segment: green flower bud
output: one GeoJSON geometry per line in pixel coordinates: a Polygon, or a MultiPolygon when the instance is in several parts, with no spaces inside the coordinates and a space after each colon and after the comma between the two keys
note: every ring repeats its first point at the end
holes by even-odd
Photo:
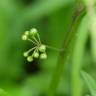
{"type": "Polygon", "coordinates": [[[46,50],[46,46],[45,45],[41,45],[39,48],[40,53],[41,52],[45,52],[46,50]]]}
{"type": "Polygon", "coordinates": [[[29,35],[29,31],[25,31],[25,35],[29,35]]]}
{"type": "Polygon", "coordinates": [[[23,56],[26,57],[28,56],[28,52],[24,52],[23,56]]]}
{"type": "Polygon", "coordinates": [[[38,58],[39,57],[39,53],[38,52],[34,52],[33,55],[34,58],[38,58]]]}
{"type": "Polygon", "coordinates": [[[27,40],[27,36],[26,35],[22,35],[22,40],[27,40]]]}
{"type": "Polygon", "coordinates": [[[42,53],[40,56],[40,59],[47,59],[47,54],[46,53],[42,53]]]}
{"type": "Polygon", "coordinates": [[[32,56],[28,56],[27,59],[28,62],[32,62],[33,61],[33,57],[32,56]]]}
{"type": "Polygon", "coordinates": [[[36,35],[38,31],[37,30],[36,28],[32,28],[30,31],[31,36],[32,35],[36,35]]]}

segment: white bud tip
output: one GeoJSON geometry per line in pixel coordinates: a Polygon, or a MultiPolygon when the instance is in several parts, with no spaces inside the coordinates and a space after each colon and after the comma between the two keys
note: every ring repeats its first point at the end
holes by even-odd
{"type": "Polygon", "coordinates": [[[27,40],[27,36],[25,35],[23,35],[22,38],[22,40],[27,40]]]}
{"type": "Polygon", "coordinates": [[[29,31],[25,31],[25,35],[29,35],[29,31]]]}
{"type": "Polygon", "coordinates": [[[41,52],[45,52],[46,50],[46,46],[45,45],[41,45],[39,48],[40,53],[41,52]]]}
{"type": "Polygon", "coordinates": [[[40,56],[40,59],[47,59],[47,54],[46,53],[42,53],[40,56]]]}
{"type": "Polygon", "coordinates": [[[36,28],[32,28],[30,31],[30,34],[33,35],[37,34],[37,32],[38,32],[36,28]]]}
{"type": "Polygon", "coordinates": [[[28,56],[30,57],[27,57],[27,61],[30,62],[34,61],[33,60],[32,56],[28,56]]]}
{"type": "Polygon", "coordinates": [[[37,52],[36,52],[33,54],[34,58],[38,58],[39,57],[39,53],[37,52]]]}
{"type": "Polygon", "coordinates": [[[23,56],[26,57],[28,56],[28,52],[24,52],[23,56]]]}

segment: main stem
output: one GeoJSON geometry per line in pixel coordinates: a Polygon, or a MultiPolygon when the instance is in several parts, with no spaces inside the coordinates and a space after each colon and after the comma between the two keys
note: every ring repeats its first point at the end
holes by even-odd
{"type": "Polygon", "coordinates": [[[78,21],[77,18],[80,14],[81,13],[81,9],[77,6],[79,5],[77,3],[73,13],[70,25],[68,28],[68,30],[66,34],[65,38],[61,47],[61,49],[65,49],[62,51],[60,51],[58,59],[56,68],[52,77],[52,80],[50,84],[47,96],[57,96],[55,95],[56,93],[56,92],[60,79],[61,76],[63,72],[64,65],[66,61],[67,55],[68,57],[68,53],[69,47],[67,46],[69,46],[71,41],[73,38],[75,34],[75,32],[73,30],[75,26],[75,25],[77,22],[78,21]]]}

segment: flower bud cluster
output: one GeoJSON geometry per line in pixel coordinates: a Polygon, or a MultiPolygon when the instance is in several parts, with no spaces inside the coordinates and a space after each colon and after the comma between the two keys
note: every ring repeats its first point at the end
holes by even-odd
{"type": "Polygon", "coordinates": [[[25,32],[22,36],[22,40],[26,40],[31,41],[34,47],[33,47],[26,52],[25,51],[23,55],[25,55],[23,56],[27,58],[27,61],[31,62],[35,59],[34,58],[46,59],[47,58],[46,49],[46,45],[42,44],[40,38],[39,34],[36,28],[33,28],[29,31],[25,31],[25,32]],[[30,54],[31,54],[31,55],[30,56],[30,54]]]}

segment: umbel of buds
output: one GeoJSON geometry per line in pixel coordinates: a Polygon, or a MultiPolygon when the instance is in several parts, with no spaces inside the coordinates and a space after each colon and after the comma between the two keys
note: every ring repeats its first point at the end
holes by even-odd
{"type": "Polygon", "coordinates": [[[28,58],[27,59],[27,61],[31,62],[35,59],[34,58],[46,59],[47,58],[46,49],[46,45],[42,44],[40,38],[38,31],[36,28],[33,28],[29,31],[25,31],[25,32],[22,36],[22,40],[26,41],[30,41],[32,44],[33,45],[32,48],[25,52],[24,51],[24,55],[23,53],[24,57],[28,58]],[[31,55],[30,56],[30,54],[31,54],[31,55]]]}

